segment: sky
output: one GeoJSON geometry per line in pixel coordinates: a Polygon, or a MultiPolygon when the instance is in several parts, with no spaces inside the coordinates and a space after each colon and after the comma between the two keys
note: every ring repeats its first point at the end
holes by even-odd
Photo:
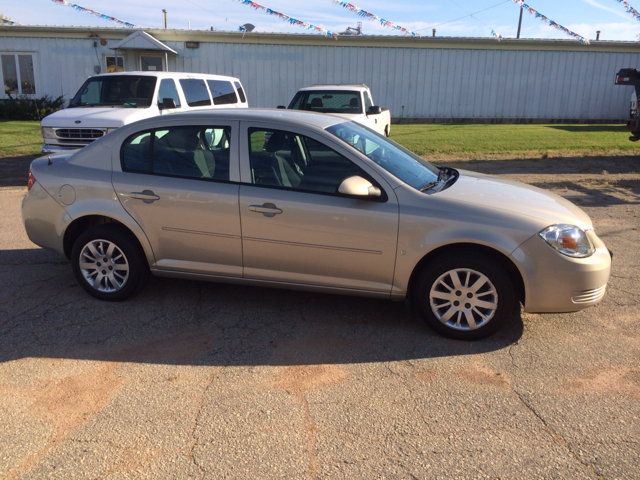
{"type": "MultiPolygon", "coordinates": [[[[437,36],[452,37],[492,37],[492,29],[505,37],[516,37],[520,7],[512,0],[357,0],[352,4],[372,14],[422,35],[431,36],[434,27],[437,36]]],[[[168,29],[178,29],[236,31],[241,24],[252,23],[257,32],[267,33],[318,34],[252,8],[234,0],[75,0],[79,6],[143,27],[162,28],[163,22],[162,9],[168,10],[168,29]]],[[[624,6],[616,0],[529,0],[528,5],[555,22],[588,39],[596,39],[596,31],[601,31],[600,40],[639,41],[640,22],[626,12],[624,6]]],[[[367,35],[405,35],[372,21],[362,18],[329,0],[261,0],[256,3],[296,19],[339,33],[362,22],[363,33],[367,35]]],[[[115,22],[104,20],[51,0],[0,0],[0,13],[21,25],[87,26],[120,27],[115,22]]],[[[567,35],[547,25],[526,12],[523,16],[521,38],[570,39],[567,35]]],[[[640,9],[640,0],[626,0],[634,8],[640,9]]]]}

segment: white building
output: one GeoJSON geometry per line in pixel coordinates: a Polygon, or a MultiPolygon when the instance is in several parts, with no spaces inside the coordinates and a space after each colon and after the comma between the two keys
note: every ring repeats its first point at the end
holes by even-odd
{"type": "Polygon", "coordinates": [[[619,121],[627,118],[632,87],[614,86],[614,77],[619,68],[640,66],[640,44],[635,42],[594,41],[588,46],[573,40],[530,40],[469,38],[358,36],[332,38],[311,34],[296,35],[177,30],[76,27],[11,26],[0,26],[0,69],[5,88],[15,93],[71,97],[88,76],[114,69],[116,63],[125,70],[164,70],[220,74],[239,77],[246,89],[251,107],[274,107],[287,104],[300,87],[324,83],[364,83],[371,87],[376,104],[390,109],[394,119],[447,122],[467,121],[492,122],[576,122],[619,121]]]}

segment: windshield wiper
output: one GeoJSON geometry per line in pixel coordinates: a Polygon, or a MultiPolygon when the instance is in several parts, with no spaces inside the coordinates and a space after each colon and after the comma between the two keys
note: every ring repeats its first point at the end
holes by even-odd
{"type": "Polygon", "coordinates": [[[439,185],[443,180],[445,172],[445,167],[441,168],[438,173],[437,180],[432,182],[428,183],[420,189],[420,193],[431,189],[439,185]]]}
{"type": "Polygon", "coordinates": [[[449,167],[438,167],[440,170],[438,174],[437,180],[429,183],[424,186],[420,189],[420,192],[424,192],[431,189],[437,188],[436,192],[439,191],[447,185],[452,178],[454,179],[454,183],[459,173],[456,170],[449,167]]]}

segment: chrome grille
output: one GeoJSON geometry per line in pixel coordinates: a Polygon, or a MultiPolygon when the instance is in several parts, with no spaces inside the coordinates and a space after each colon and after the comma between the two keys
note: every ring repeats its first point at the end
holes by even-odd
{"type": "Polygon", "coordinates": [[[578,304],[585,303],[589,303],[596,302],[602,299],[605,293],[606,289],[606,285],[601,287],[589,290],[581,291],[577,292],[573,292],[572,297],[572,302],[578,304]]]}
{"type": "Polygon", "coordinates": [[[61,139],[76,140],[92,141],[103,136],[106,132],[102,129],[84,129],[80,128],[74,129],[69,129],[62,128],[54,130],[57,137],[61,139]]]}

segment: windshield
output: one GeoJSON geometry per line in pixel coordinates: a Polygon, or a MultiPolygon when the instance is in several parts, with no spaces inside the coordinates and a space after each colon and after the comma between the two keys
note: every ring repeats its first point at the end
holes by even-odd
{"type": "Polygon", "coordinates": [[[117,75],[90,77],[83,85],[70,103],[69,107],[93,107],[98,106],[121,107],[150,107],[156,84],[156,77],[150,76],[117,75]]]}
{"type": "Polygon", "coordinates": [[[360,93],[357,91],[333,91],[325,90],[323,91],[306,91],[298,92],[292,101],[288,108],[290,109],[303,110],[325,113],[358,114],[362,114],[362,108],[360,98],[360,93]]]}
{"type": "Polygon", "coordinates": [[[438,180],[439,169],[396,143],[368,128],[351,122],[329,126],[326,130],[344,142],[358,150],[397,178],[416,189],[420,190],[426,185],[438,180]]]}

